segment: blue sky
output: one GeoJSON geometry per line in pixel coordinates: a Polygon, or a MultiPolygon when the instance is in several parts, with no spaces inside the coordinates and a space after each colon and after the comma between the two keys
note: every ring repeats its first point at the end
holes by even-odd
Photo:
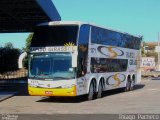
{"type": "MultiPolygon", "coordinates": [[[[121,31],[130,33],[136,35],[143,35],[144,41],[157,41],[158,32],[160,32],[160,0],[52,0],[59,12],[62,18],[62,20],[71,21],[81,21],[93,23],[102,26],[107,27],[121,31]]],[[[14,46],[20,48],[22,48],[25,44],[25,39],[27,38],[28,34],[0,34],[0,46],[3,46],[5,42],[13,42],[14,46]]]]}

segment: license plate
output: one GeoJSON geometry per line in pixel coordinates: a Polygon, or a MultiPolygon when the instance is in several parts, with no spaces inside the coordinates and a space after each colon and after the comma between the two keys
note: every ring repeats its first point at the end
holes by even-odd
{"type": "Polygon", "coordinates": [[[52,95],[54,93],[51,91],[45,91],[45,94],[48,95],[52,95]]]}

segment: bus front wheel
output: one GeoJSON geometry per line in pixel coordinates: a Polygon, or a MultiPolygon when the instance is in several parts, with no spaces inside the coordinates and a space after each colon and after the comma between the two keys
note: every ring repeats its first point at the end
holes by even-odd
{"type": "Polygon", "coordinates": [[[89,100],[93,100],[94,96],[94,86],[93,82],[91,82],[88,95],[87,98],[89,100]]]}

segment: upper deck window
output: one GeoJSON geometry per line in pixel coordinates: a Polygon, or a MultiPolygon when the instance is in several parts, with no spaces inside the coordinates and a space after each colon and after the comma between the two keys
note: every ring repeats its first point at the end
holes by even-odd
{"type": "Polygon", "coordinates": [[[67,45],[71,43],[72,45],[76,45],[77,41],[78,29],[78,25],[62,25],[64,26],[60,25],[62,26],[41,26],[37,27],[34,33],[34,35],[31,43],[31,47],[39,47],[56,46],[62,46],[67,45]]]}
{"type": "Polygon", "coordinates": [[[94,27],[92,27],[91,42],[97,44],[108,45],[113,46],[126,48],[135,49],[139,50],[140,48],[141,42],[141,38],[135,37],[131,35],[125,34],[119,32],[113,31],[110,30],[97,27],[92,26],[94,27]]]}

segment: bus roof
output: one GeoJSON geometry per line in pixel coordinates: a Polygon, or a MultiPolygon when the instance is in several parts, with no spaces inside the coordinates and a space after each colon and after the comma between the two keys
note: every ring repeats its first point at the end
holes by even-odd
{"type": "Polygon", "coordinates": [[[52,22],[48,22],[40,24],[37,26],[49,25],[47,26],[60,25],[81,25],[86,24],[97,27],[104,29],[111,30],[109,31],[114,31],[120,33],[128,35],[139,38],[142,38],[142,36],[138,35],[133,35],[129,33],[125,32],[122,32],[118,30],[113,29],[106,27],[99,26],[92,23],[83,22],[77,21],[50,21],[52,22]]]}

